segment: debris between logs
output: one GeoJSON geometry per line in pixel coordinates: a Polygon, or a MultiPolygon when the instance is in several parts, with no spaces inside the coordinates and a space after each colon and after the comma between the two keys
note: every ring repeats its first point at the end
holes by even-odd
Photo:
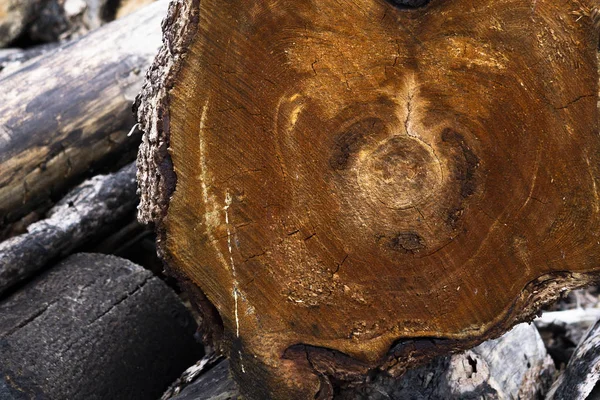
{"type": "Polygon", "coordinates": [[[149,3],[153,0],[15,0],[0,1],[0,47],[7,46],[16,41],[51,42],[76,38],[90,31],[98,28],[105,23],[128,14],[144,5],[149,3]]]}
{"type": "Polygon", "coordinates": [[[600,371],[598,367],[600,366],[600,319],[591,328],[582,339],[578,345],[566,368],[553,384],[546,398],[548,400],[575,399],[597,399],[600,394],[600,387],[595,387],[600,379],[600,371]]]}

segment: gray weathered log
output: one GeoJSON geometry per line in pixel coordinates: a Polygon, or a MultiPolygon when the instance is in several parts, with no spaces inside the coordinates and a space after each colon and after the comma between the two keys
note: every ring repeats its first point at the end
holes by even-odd
{"type": "Polygon", "coordinates": [[[194,341],[195,322],[178,298],[163,282],[141,267],[117,257],[95,254],[77,254],[65,260],[0,302],[0,398],[4,400],[23,399],[156,399],[185,368],[201,355],[201,347],[194,341]]]}
{"type": "Polygon", "coordinates": [[[135,122],[131,110],[133,99],[141,87],[144,69],[149,65],[161,42],[160,21],[166,13],[167,0],[160,0],[125,18],[110,23],[75,42],[66,44],[49,54],[25,64],[18,71],[0,77],[0,166],[0,232],[5,231],[9,223],[19,219],[34,209],[51,205],[51,200],[86,174],[94,166],[101,165],[127,154],[128,159],[133,160],[140,135],[127,136],[135,122]]]}
{"type": "Polygon", "coordinates": [[[363,388],[348,390],[337,398],[346,400],[355,399],[416,399],[420,398],[435,399],[531,399],[538,398],[546,392],[550,385],[554,370],[553,362],[547,354],[540,336],[534,325],[520,324],[504,335],[497,339],[487,341],[468,351],[447,357],[436,358],[426,366],[409,370],[398,380],[382,374],[377,375],[374,380],[363,388]]]}
{"type": "MultiPolygon", "coordinates": [[[[399,378],[393,378],[387,375],[375,372],[371,381],[362,387],[349,388],[335,396],[335,400],[348,400],[423,399],[436,400],[459,399],[530,399],[539,398],[545,394],[549,387],[554,373],[554,366],[534,325],[520,324],[498,339],[488,341],[468,351],[450,356],[436,358],[427,365],[409,370],[399,378]]],[[[235,399],[238,393],[235,384],[229,374],[226,360],[209,369],[190,385],[182,389],[179,394],[170,398],[174,400],[210,400],[235,399]]]]}
{"type": "Polygon", "coordinates": [[[578,345],[566,368],[557,379],[552,386],[546,398],[548,400],[577,399],[586,399],[600,379],[600,319],[590,329],[578,345]]]}
{"type": "Polygon", "coordinates": [[[129,216],[134,215],[137,203],[135,171],[135,165],[132,163],[113,174],[97,176],[84,182],[70,191],[71,192],[51,209],[46,219],[33,223],[27,228],[28,232],[0,243],[0,294],[45,266],[50,261],[69,252],[97,235],[105,228],[129,216]]]}
{"type": "Polygon", "coordinates": [[[3,75],[16,71],[24,63],[35,58],[43,55],[57,48],[60,45],[56,43],[50,43],[29,48],[25,50],[16,48],[0,49],[0,73],[3,75]]]}
{"type": "Polygon", "coordinates": [[[580,308],[558,311],[544,312],[541,316],[535,319],[534,323],[538,329],[544,329],[551,325],[562,325],[566,326],[573,325],[578,325],[585,326],[586,332],[600,317],[600,309],[596,308],[590,308],[586,309],[580,308]]]}
{"type": "Polygon", "coordinates": [[[178,394],[169,398],[173,400],[221,400],[236,399],[240,396],[236,384],[231,377],[229,370],[229,360],[224,359],[209,369],[190,385],[186,387],[178,394]]]}

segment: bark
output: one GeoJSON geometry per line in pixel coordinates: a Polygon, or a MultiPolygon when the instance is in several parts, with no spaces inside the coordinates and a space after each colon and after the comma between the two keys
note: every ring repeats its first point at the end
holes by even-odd
{"type": "Polygon", "coordinates": [[[592,391],[600,378],[600,321],[597,321],[590,329],[578,345],[566,368],[553,384],[546,398],[548,400],[571,399],[586,399],[592,391]]]}
{"type": "Polygon", "coordinates": [[[0,302],[0,334],[2,361],[0,368],[0,398],[7,400],[26,399],[157,399],[172,380],[176,378],[186,366],[201,356],[201,349],[194,339],[195,322],[176,295],[163,282],[141,267],[118,257],[93,254],[77,254],[64,260],[53,268],[0,302]]]}
{"type": "Polygon", "coordinates": [[[0,243],[0,294],[32,275],[59,257],[68,255],[72,250],[84,244],[118,222],[134,214],[138,200],[136,194],[135,164],[130,164],[114,174],[97,176],[84,182],[73,189],[49,211],[47,218],[32,224],[27,228],[27,233],[12,238],[0,243]]]}
{"type": "MultiPolygon", "coordinates": [[[[543,343],[534,325],[520,324],[498,339],[488,341],[466,352],[450,356],[438,357],[424,366],[409,370],[401,378],[394,378],[385,373],[373,371],[370,382],[358,388],[349,389],[335,395],[333,399],[342,400],[428,399],[433,400],[462,399],[530,399],[543,398],[549,387],[555,371],[552,361],[546,353],[543,343]]],[[[236,398],[238,390],[229,373],[229,362],[225,359],[215,366],[211,367],[188,386],[184,386],[177,395],[162,399],[185,400],[213,400],[225,398],[236,398]]]]}
{"type": "Polygon", "coordinates": [[[132,100],[141,87],[143,72],[155,54],[160,43],[160,22],[165,12],[167,1],[159,1],[127,17],[109,24],[72,43],[65,44],[50,54],[26,64],[17,71],[0,78],[0,155],[0,232],[6,232],[8,225],[35,209],[46,208],[67,189],[95,168],[131,160],[139,139],[138,135],[127,136],[135,123],[131,111],[132,100]]]}
{"type": "Polygon", "coordinates": [[[599,280],[600,247],[594,233],[600,229],[599,167],[597,26],[592,3],[537,2],[533,7],[518,0],[432,2],[410,10],[385,2],[302,2],[284,6],[261,0],[226,8],[216,1],[175,0],[164,26],[165,43],[148,74],[146,84],[136,104],[144,136],[138,160],[141,195],[140,219],[157,224],[160,252],[175,275],[197,287],[200,311],[222,324],[212,326],[213,345],[227,354],[243,395],[252,399],[328,398],[336,391],[363,383],[377,367],[396,376],[435,356],[470,348],[528,320],[567,291],[599,280]]]}

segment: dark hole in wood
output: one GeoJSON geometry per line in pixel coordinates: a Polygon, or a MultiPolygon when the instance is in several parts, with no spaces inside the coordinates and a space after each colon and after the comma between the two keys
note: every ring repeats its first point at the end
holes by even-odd
{"type": "Polygon", "coordinates": [[[468,362],[472,368],[472,374],[476,374],[477,372],[477,360],[473,358],[470,356],[468,356],[467,359],[468,362]]]}
{"type": "Polygon", "coordinates": [[[390,3],[394,5],[399,8],[405,9],[409,9],[422,7],[427,5],[430,1],[431,0],[386,0],[390,3]]]}

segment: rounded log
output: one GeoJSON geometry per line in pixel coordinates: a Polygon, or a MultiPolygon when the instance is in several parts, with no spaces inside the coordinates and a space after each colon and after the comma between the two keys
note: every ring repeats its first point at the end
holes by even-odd
{"type": "Polygon", "coordinates": [[[11,236],[11,225],[31,212],[46,210],[72,186],[90,174],[90,170],[126,162],[135,157],[139,135],[128,135],[135,123],[131,110],[135,96],[142,86],[143,78],[142,71],[148,67],[160,45],[160,22],[166,12],[167,0],[154,3],[132,15],[109,24],[76,41],[62,45],[43,57],[32,60],[17,70],[0,77],[0,150],[0,237],[11,236]]]}
{"type": "Polygon", "coordinates": [[[49,271],[0,300],[0,353],[2,357],[0,368],[0,398],[7,400],[40,399],[119,399],[125,400],[158,398],[173,380],[202,354],[202,347],[193,339],[196,325],[191,315],[174,292],[162,281],[140,266],[114,256],[80,253],[66,258],[49,271]]]}
{"type": "Polygon", "coordinates": [[[381,0],[341,1],[302,1],[284,6],[266,1],[226,5],[213,1],[180,0],[173,4],[165,28],[165,41],[136,105],[145,136],[138,160],[142,200],[140,218],[158,224],[161,253],[174,272],[196,284],[201,309],[223,323],[208,333],[230,356],[234,374],[247,398],[329,398],[340,383],[363,380],[374,367],[396,374],[437,354],[469,348],[526,320],[568,290],[598,280],[600,248],[596,233],[600,227],[599,170],[597,36],[592,2],[525,2],[517,0],[431,2],[418,8],[404,8],[381,0]]]}

